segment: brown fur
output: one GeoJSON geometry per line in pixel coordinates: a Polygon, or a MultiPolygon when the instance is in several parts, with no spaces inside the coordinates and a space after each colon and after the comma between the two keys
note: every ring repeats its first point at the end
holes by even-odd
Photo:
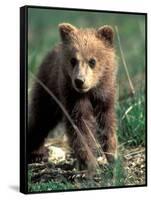
{"type": "Polygon", "coordinates": [[[59,25],[59,27],[62,43],[56,47],[53,51],[48,54],[41,65],[37,76],[60,101],[67,111],[81,134],[78,133],[68,120],[53,98],[49,95],[39,83],[35,82],[33,89],[32,98],[29,114],[28,146],[29,162],[31,161],[31,156],[35,150],[41,149],[44,143],[44,139],[48,134],[49,130],[53,129],[62,119],[64,119],[70,144],[73,149],[76,156],[80,162],[80,165],[88,167],[93,165],[90,153],[96,157],[96,143],[92,138],[90,132],[91,132],[96,140],[98,139],[109,162],[115,159],[117,143],[115,130],[116,126],[115,112],[114,108],[115,92],[116,70],[115,54],[113,46],[113,31],[111,27],[107,26],[103,26],[97,30],[93,29],[79,29],[69,24],[64,23],[59,25]],[[80,88],[76,87],[75,80],[80,77],[84,82],[80,88]],[[95,65],[90,67],[90,61],[91,59],[95,60],[95,65]],[[73,63],[71,65],[71,59],[74,58],[73,63]]]}

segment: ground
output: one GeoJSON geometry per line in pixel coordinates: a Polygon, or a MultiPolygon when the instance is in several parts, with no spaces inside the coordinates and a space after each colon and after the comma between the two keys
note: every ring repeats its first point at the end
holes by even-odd
{"type": "Polygon", "coordinates": [[[74,159],[69,147],[68,147],[65,137],[63,140],[60,136],[59,138],[49,138],[45,145],[49,148],[50,157],[48,163],[37,163],[29,164],[28,169],[28,176],[29,180],[28,185],[29,192],[59,190],[65,190],[87,188],[97,188],[115,186],[140,185],[145,185],[145,148],[141,146],[134,148],[126,148],[122,145],[121,147],[119,144],[119,158],[115,164],[114,169],[106,163],[102,162],[94,174],[90,176],[86,171],[78,171],[76,165],[76,159],[74,159]]]}

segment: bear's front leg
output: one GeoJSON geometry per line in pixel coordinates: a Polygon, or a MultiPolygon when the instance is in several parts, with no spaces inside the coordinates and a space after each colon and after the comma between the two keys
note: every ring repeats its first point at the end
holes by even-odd
{"type": "Polygon", "coordinates": [[[103,151],[106,156],[107,159],[109,163],[113,163],[117,157],[117,145],[116,128],[116,120],[115,113],[113,108],[110,108],[106,110],[102,109],[101,108],[98,116],[97,119],[98,124],[97,128],[98,138],[99,141],[103,151]]]}
{"type": "Polygon", "coordinates": [[[73,150],[75,155],[77,158],[79,162],[79,168],[82,169],[86,168],[89,169],[95,169],[96,165],[97,165],[96,158],[96,139],[95,141],[96,135],[96,121],[93,115],[93,110],[91,104],[88,99],[82,98],[81,99],[77,101],[73,107],[69,105],[68,104],[67,109],[72,121],[72,124],[67,118],[66,121],[66,127],[70,145],[73,150]]]}

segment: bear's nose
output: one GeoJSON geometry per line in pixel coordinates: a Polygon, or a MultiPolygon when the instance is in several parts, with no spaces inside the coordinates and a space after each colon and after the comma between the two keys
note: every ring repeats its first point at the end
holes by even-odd
{"type": "Polygon", "coordinates": [[[77,88],[81,88],[84,83],[85,79],[84,81],[84,78],[76,78],[75,80],[75,84],[77,88]]]}

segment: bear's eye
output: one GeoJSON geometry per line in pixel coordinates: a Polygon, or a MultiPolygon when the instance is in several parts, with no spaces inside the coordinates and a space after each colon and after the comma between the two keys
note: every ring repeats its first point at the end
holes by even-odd
{"type": "Polygon", "coordinates": [[[92,68],[94,68],[96,64],[96,60],[93,58],[92,57],[89,61],[89,66],[92,68]]]}
{"type": "Polygon", "coordinates": [[[70,62],[73,67],[78,64],[78,60],[75,58],[71,58],[70,62]]]}

